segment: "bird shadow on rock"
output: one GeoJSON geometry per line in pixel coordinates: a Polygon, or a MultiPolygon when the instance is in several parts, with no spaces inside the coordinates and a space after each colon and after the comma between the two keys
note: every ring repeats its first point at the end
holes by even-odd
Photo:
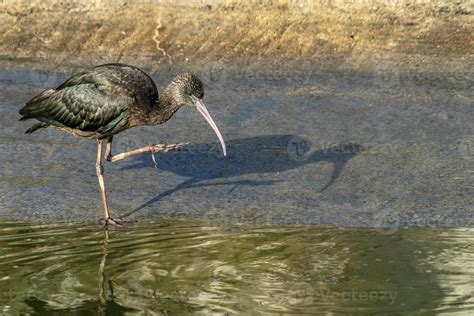
{"type": "MultiPolygon", "coordinates": [[[[284,180],[235,180],[215,182],[211,183],[207,180],[224,179],[250,174],[261,174],[276,173],[298,168],[308,164],[324,161],[332,163],[333,167],[330,179],[318,192],[323,192],[329,188],[339,176],[346,163],[361,151],[362,145],[352,143],[342,144],[312,151],[310,140],[294,135],[284,135],[271,135],[234,139],[227,142],[228,154],[226,158],[220,155],[218,144],[203,144],[191,146],[187,152],[178,152],[159,154],[158,159],[158,169],[172,172],[180,176],[190,178],[176,186],[159,194],[122,217],[127,217],[146,207],[150,206],[177,191],[191,188],[222,185],[242,185],[255,186],[270,185],[284,180]]],[[[134,160],[132,164],[122,167],[121,170],[126,170],[148,168],[154,168],[150,155],[141,155],[134,160]]]]}

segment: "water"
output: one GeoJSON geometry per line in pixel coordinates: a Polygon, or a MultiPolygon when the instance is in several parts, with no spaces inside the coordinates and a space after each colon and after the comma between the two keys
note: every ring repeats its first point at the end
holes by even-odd
{"type": "Polygon", "coordinates": [[[42,226],[16,222],[0,224],[1,261],[0,266],[0,309],[5,314],[33,313],[46,315],[72,313],[84,315],[100,313],[140,315],[210,314],[324,314],[344,312],[355,314],[432,311],[466,315],[474,311],[474,229],[405,229],[390,233],[373,229],[348,229],[310,226],[298,227],[207,226],[197,222],[170,220],[157,223],[134,223],[123,229],[107,232],[100,231],[97,225],[83,225],[70,223],[42,226]]]}

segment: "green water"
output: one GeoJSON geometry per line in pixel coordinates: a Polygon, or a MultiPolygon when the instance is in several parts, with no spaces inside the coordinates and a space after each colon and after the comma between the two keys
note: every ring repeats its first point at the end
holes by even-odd
{"type": "Polygon", "coordinates": [[[22,313],[53,315],[73,314],[78,315],[109,314],[114,315],[251,314],[330,314],[344,312],[355,314],[405,312],[445,312],[449,314],[471,314],[474,309],[474,229],[401,229],[397,231],[382,231],[374,229],[347,229],[309,226],[292,227],[207,226],[201,223],[174,220],[151,223],[133,223],[123,229],[106,232],[100,231],[97,225],[77,225],[67,224],[48,226],[14,222],[0,224],[0,291],[0,314],[15,315],[22,313]]]}

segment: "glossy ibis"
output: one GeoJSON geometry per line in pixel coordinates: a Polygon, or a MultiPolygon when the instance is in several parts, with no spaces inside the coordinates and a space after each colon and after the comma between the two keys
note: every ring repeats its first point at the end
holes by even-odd
{"type": "Polygon", "coordinates": [[[105,229],[110,225],[120,225],[120,221],[110,217],[107,202],[102,159],[102,144],[106,140],[106,160],[113,162],[136,154],[150,152],[155,163],[153,152],[180,150],[184,144],[166,145],[152,145],[116,155],[112,155],[112,145],[113,135],[135,126],[161,124],[169,120],[178,109],[185,105],[196,108],[204,117],[211,126],[219,138],[224,156],[226,155],[226,148],[224,140],[218,128],[206,108],[202,100],[204,95],[203,84],[197,76],[189,73],[183,73],[176,76],[160,96],[152,79],[143,71],[136,67],[123,64],[108,64],[98,66],[88,71],[76,74],[54,89],[45,90],[27,102],[25,106],[19,112],[23,117],[19,120],[35,119],[39,121],[25,132],[29,134],[41,128],[52,127],[71,133],[77,136],[96,139],[98,147],[97,153],[96,170],[103,204],[105,219],[105,229]]]}

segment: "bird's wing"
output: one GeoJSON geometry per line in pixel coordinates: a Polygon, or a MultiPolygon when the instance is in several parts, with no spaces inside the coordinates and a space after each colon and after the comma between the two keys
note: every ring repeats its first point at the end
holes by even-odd
{"type": "Polygon", "coordinates": [[[127,115],[127,111],[136,101],[133,93],[117,85],[110,85],[95,81],[91,77],[86,74],[77,74],[61,85],[56,89],[47,90],[31,99],[20,111],[22,119],[35,118],[53,125],[88,131],[96,132],[102,134],[109,134],[117,125],[126,123],[124,119],[127,115]]]}

